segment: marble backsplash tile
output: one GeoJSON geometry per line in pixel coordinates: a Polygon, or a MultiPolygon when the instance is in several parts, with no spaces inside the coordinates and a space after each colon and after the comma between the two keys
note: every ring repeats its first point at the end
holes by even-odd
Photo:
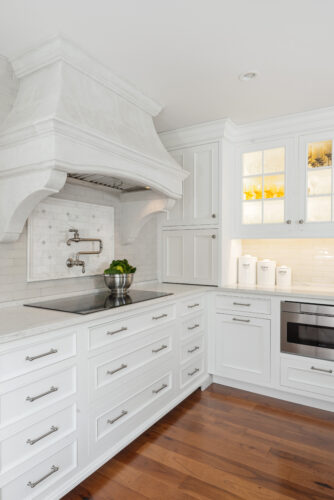
{"type": "Polygon", "coordinates": [[[269,258],[276,261],[277,265],[286,265],[292,267],[292,280],[295,285],[303,284],[334,285],[334,238],[327,238],[325,239],[252,239],[242,240],[242,254],[250,254],[255,256],[259,259],[269,258]]]}
{"type": "MultiPolygon", "coordinates": [[[[0,304],[9,301],[24,300],[38,297],[79,292],[104,287],[103,276],[82,276],[78,278],[58,279],[27,283],[27,226],[17,242],[0,244],[0,304]]],[[[122,245],[120,240],[121,208],[117,198],[109,193],[86,187],[70,184],[66,184],[64,188],[56,197],[76,201],[82,201],[94,204],[113,206],[115,210],[115,258],[127,258],[137,269],[134,282],[154,281],[158,278],[157,248],[158,232],[157,219],[153,217],[147,222],[134,242],[129,245],[122,245]]]]}

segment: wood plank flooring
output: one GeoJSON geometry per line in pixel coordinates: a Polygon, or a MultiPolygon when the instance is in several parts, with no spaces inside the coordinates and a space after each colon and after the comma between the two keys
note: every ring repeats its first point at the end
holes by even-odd
{"type": "Polygon", "coordinates": [[[226,500],[305,499],[309,500],[334,499],[334,414],[214,384],[202,393],[199,389],[135,441],[67,495],[63,500],[139,500],[150,499],[161,500],[222,499],[226,500]]]}

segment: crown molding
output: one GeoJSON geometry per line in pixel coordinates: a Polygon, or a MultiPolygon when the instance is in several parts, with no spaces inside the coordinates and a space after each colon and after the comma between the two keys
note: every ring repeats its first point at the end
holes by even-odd
{"type": "Polygon", "coordinates": [[[22,78],[49,65],[59,61],[67,64],[106,87],[123,98],[140,108],[147,113],[154,117],[160,113],[162,106],[146,96],[134,86],[128,82],[122,79],[101,63],[97,61],[72,42],[63,37],[56,36],[50,39],[41,44],[37,47],[30,49],[19,56],[10,60],[17,78],[22,78]]]}
{"type": "Polygon", "coordinates": [[[238,125],[229,119],[225,119],[208,122],[160,133],[159,136],[165,147],[170,150],[193,145],[197,143],[215,140],[226,139],[232,143],[238,144],[246,142],[254,142],[291,136],[296,135],[302,135],[312,133],[319,131],[334,130],[334,107],[328,107],[305,112],[288,115],[250,123],[241,125],[238,125]]]}
{"type": "Polygon", "coordinates": [[[233,121],[229,119],[222,119],[209,122],[201,123],[196,125],[184,127],[170,131],[162,132],[159,135],[162,142],[167,149],[170,150],[180,147],[187,146],[200,142],[204,142],[208,141],[217,140],[224,138],[233,142],[236,140],[237,134],[237,128],[233,121]]]}

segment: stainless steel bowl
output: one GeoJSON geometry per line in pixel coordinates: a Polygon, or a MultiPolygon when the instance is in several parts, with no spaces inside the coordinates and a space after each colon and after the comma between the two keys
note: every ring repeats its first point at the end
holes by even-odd
{"type": "Polygon", "coordinates": [[[128,290],[132,284],[134,276],[133,272],[132,274],[122,274],[104,275],[104,280],[107,287],[111,290],[111,294],[117,296],[123,296],[127,294],[128,290]]]}

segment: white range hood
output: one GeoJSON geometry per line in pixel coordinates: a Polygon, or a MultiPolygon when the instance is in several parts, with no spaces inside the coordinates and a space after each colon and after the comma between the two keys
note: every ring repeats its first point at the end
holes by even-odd
{"type": "Polygon", "coordinates": [[[172,206],[171,200],[182,196],[182,182],[187,174],[168,153],[162,144],[154,127],[153,118],[161,111],[161,107],[69,42],[61,38],[55,38],[11,61],[16,81],[12,85],[18,92],[8,92],[8,100],[12,99],[10,111],[0,124],[0,242],[14,241],[18,238],[31,211],[44,198],[61,190],[65,183],[68,175],[89,180],[123,179],[126,185],[149,186],[157,195],[157,203],[150,202],[151,212],[166,210],[172,206]]]}

